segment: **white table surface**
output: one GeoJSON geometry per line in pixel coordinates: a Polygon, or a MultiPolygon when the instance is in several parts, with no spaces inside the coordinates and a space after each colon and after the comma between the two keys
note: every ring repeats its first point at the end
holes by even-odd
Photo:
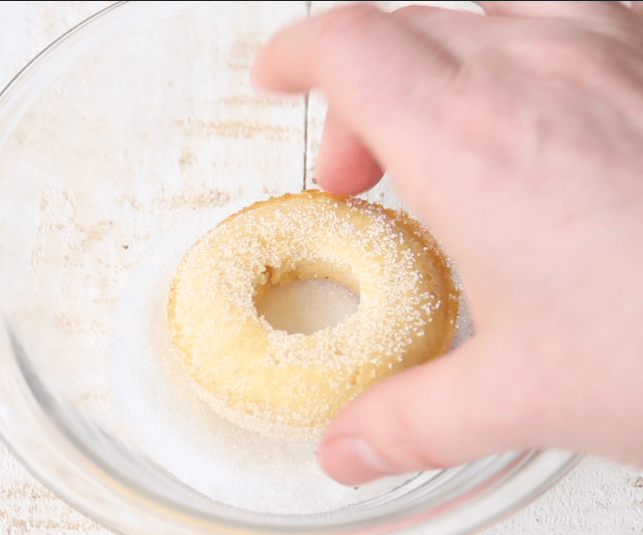
{"type": "MultiPolygon", "coordinates": [[[[643,470],[637,470],[594,457],[587,457],[565,478],[552,489],[521,511],[484,531],[484,535],[602,535],[606,534],[643,535],[643,470]]],[[[28,473],[0,442],[0,535],[110,535],[111,531],[101,527],[74,510],[47,490],[28,473]]],[[[98,1],[85,2],[0,2],[0,86],[4,87],[17,72],[37,53],[72,26],[111,3],[98,1]]],[[[309,119],[310,130],[317,133],[324,114],[321,106],[311,105],[309,119]]],[[[313,2],[312,10],[323,8],[320,2],[313,2]]],[[[314,151],[317,140],[313,138],[308,145],[314,151]]]]}

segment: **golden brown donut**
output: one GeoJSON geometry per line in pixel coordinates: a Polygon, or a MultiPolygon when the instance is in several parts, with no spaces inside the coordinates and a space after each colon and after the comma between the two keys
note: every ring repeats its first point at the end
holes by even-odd
{"type": "Polygon", "coordinates": [[[195,243],[181,261],[171,286],[168,305],[168,317],[173,345],[201,395],[219,412],[247,427],[273,434],[283,434],[283,429],[317,429],[323,426],[360,392],[389,375],[437,357],[447,350],[455,331],[459,293],[448,261],[429,231],[405,213],[394,211],[363,200],[308,190],[298,194],[288,194],[253,204],[224,220],[195,243]],[[311,278],[329,278],[359,294],[358,310],[334,327],[328,327],[309,335],[291,334],[273,328],[257,312],[256,303],[276,285],[311,278]]]}

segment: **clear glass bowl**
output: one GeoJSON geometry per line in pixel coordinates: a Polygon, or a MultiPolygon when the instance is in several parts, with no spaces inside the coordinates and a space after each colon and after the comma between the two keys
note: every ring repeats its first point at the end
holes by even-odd
{"type": "MultiPolygon", "coordinates": [[[[332,506],[312,508],[254,506],[258,499],[244,501],[245,493],[257,494],[252,477],[262,470],[247,469],[242,476],[212,477],[212,493],[188,482],[176,468],[165,466],[153,443],[144,445],[146,432],[133,433],[126,417],[128,398],[115,399],[114,360],[116,329],[145,330],[145,324],[117,317],[125,294],[131,296],[147,285],[141,263],[156,263],[150,249],[162,255],[169,243],[162,238],[208,211],[225,210],[237,202],[312,186],[315,120],[312,114],[317,98],[270,102],[255,95],[248,83],[248,68],[258,47],[281,25],[307,14],[307,3],[183,2],[125,2],[110,7],[69,32],[29,64],[0,95],[0,434],[12,450],[42,482],[88,516],[119,532],[138,535],[172,533],[386,533],[401,531],[446,534],[470,533],[509,514],[548,488],[578,461],[577,454],[548,450],[507,452],[447,470],[426,472],[383,483],[332,506]]],[[[152,406],[136,414],[143,426],[156,426],[154,413],[179,402],[168,392],[148,395],[152,406]]],[[[274,472],[275,486],[267,503],[287,503],[294,495],[274,472]]],[[[260,442],[247,452],[257,467],[273,465],[260,442]]],[[[398,204],[385,183],[367,195],[377,200],[398,204]]],[[[192,457],[198,471],[207,469],[188,442],[178,457],[192,457]]],[[[150,308],[164,299],[147,294],[150,308]]],[[[169,437],[178,430],[158,428],[169,437]]]]}

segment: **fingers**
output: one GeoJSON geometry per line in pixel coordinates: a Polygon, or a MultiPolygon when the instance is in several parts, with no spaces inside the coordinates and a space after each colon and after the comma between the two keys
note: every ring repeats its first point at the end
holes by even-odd
{"type": "MultiPolygon", "coordinates": [[[[437,160],[428,150],[444,140],[444,119],[450,112],[443,102],[448,95],[457,93],[449,83],[462,72],[462,64],[468,55],[485,44],[510,43],[515,36],[529,30],[524,26],[501,25],[501,17],[487,17],[432,8],[411,8],[390,16],[369,5],[359,4],[335,9],[295,24],[277,34],[257,55],[251,73],[255,85],[273,93],[304,92],[314,87],[321,88],[335,113],[342,120],[328,125],[318,165],[318,181],[324,188],[348,193],[361,191],[371,185],[383,169],[390,171],[392,177],[404,176],[404,183],[395,183],[403,197],[411,199],[434,192],[422,191],[421,184],[428,171],[418,160],[421,154],[428,162],[437,160]],[[351,173],[338,183],[335,178],[342,172],[351,173]],[[344,139],[345,147],[332,139],[344,139]]],[[[480,2],[489,14],[496,15],[594,20],[613,12],[631,16],[631,12],[616,2],[480,2]]],[[[452,204],[449,199],[437,198],[431,212],[438,219],[440,206],[452,204]]]]}
{"type": "Polygon", "coordinates": [[[371,188],[381,179],[383,172],[381,168],[370,152],[333,112],[330,107],[327,113],[320,147],[316,165],[316,181],[323,189],[338,193],[350,195],[360,193],[371,188]]]}
{"type": "MultiPolygon", "coordinates": [[[[522,447],[525,440],[516,413],[521,412],[525,423],[521,392],[515,395],[502,385],[511,384],[511,366],[485,372],[478,363],[484,362],[486,353],[492,348],[477,336],[452,354],[427,364],[390,377],[364,393],[329,425],[319,445],[318,454],[322,468],[333,478],[346,485],[358,485],[386,475],[456,465],[495,452],[522,447]]],[[[533,422],[527,421],[523,427],[533,422]]]]}
{"type": "Polygon", "coordinates": [[[427,144],[425,125],[418,120],[418,113],[413,101],[417,101],[420,109],[428,107],[439,113],[439,103],[429,94],[442,88],[457,67],[457,60],[436,42],[411,32],[393,18],[368,5],[357,4],[332,10],[313,18],[302,21],[277,34],[257,55],[251,73],[254,84],[272,92],[302,92],[314,87],[322,89],[328,102],[345,126],[382,165],[391,170],[395,167],[406,173],[415,149],[424,152],[427,144]]]}

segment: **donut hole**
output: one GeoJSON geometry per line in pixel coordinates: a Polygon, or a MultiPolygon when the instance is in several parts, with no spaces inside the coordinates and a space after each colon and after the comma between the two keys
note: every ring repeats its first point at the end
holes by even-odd
{"type": "Polygon", "coordinates": [[[360,299],[357,281],[349,267],[333,266],[325,262],[316,262],[306,261],[293,266],[266,267],[256,287],[254,302],[258,314],[264,318],[273,329],[284,331],[288,334],[300,333],[306,335],[310,335],[322,329],[334,327],[357,311],[360,299]]]}

